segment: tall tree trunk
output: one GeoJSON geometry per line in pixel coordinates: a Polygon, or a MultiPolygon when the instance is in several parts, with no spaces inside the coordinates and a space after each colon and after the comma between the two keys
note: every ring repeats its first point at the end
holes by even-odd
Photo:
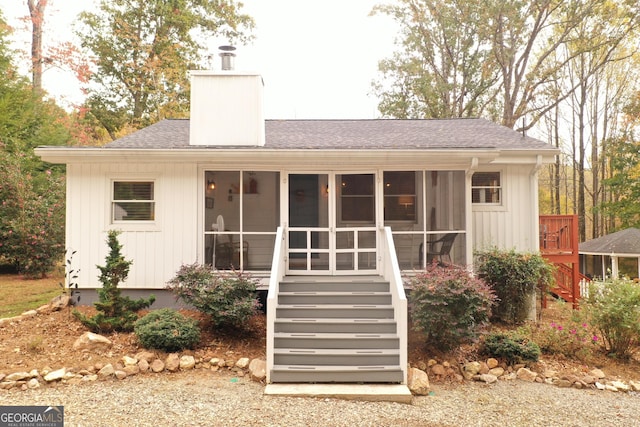
{"type": "Polygon", "coordinates": [[[578,224],[579,228],[578,233],[580,241],[586,241],[586,223],[585,200],[585,154],[586,150],[585,145],[585,112],[587,84],[584,78],[580,81],[580,87],[578,111],[578,153],[577,176],[578,180],[577,187],[578,192],[576,200],[577,204],[578,224]]]}
{"type": "MultiPolygon", "coordinates": [[[[554,204],[556,209],[551,211],[557,215],[561,214],[560,182],[561,155],[556,156],[555,166],[554,164],[553,186],[555,189],[554,195],[555,199],[554,204]]],[[[556,148],[560,148],[559,123],[559,109],[557,106],[554,110],[554,128],[553,126],[555,144],[556,148]]]]}
{"type": "Polygon", "coordinates": [[[32,86],[34,93],[40,93],[42,89],[43,58],[42,55],[42,38],[44,18],[44,14],[48,1],[49,0],[28,0],[27,2],[29,9],[32,26],[32,44],[31,49],[32,71],[32,86]]]}

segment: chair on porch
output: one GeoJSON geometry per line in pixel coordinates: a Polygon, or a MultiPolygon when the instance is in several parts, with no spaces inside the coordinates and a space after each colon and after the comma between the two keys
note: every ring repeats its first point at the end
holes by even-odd
{"type": "MultiPolygon", "coordinates": [[[[448,233],[439,239],[427,242],[428,247],[427,254],[427,265],[437,259],[439,263],[443,263],[445,257],[451,265],[452,261],[450,253],[458,233],[448,233]]],[[[419,252],[419,262],[421,266],[422,263],[424,252],[423,244],[421,242],[419,252]]]]}

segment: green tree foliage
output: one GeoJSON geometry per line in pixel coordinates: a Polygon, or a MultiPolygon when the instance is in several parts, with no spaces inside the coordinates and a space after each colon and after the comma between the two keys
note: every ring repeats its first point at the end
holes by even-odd
{"type": "Polygon", "coordinates": [[[33,152],[34,147],[41,145],[63,145],[69,140],[69,130],[60,124],[67,114],[50,101],[42,101],[39,95],[33,93],[28,81],[19,75],[10,59],[13,54],[8,47],[6,25],[0,16],[0,262],[12,264],[21,272],[29,276],[43,276],[64,253],[64,182],[61,176],[64,168],[44,164],[33,152]]]}
{"type": "Polygon", "coordinates": [[[239,11],[241,5],[232,1],[190,0],[103,0],[97,13],[83,12],[79,18],[84,27],[78,32],[83,48],[91,52],[96,60],[97,70],[92,76],[87,105],[91,113],[114,139],[125,125],[139,128],[171,116],[177,117],[186,116],[188,111],[189,91],[188,69],[198,67],[204,48],[202,41],[221,35],[231,41],[245,41],[249,38],[244,34],[253,27],[253,20],[239,11]]]}
{"type": "Polygon", "coordinates": [[[24,166],[24,155],[20,154],[15,155],[0,150],[0,260],[15,266],[19,272],[29,277],[42,277],[53,268],[64,254],[64,226],[65,214],[64,201],[65,191],[64,178],[53,174],[49,170],[42,174],[37,171],[31,171],[24,166]]]}
{"type": "Polygon", "coordinates": [[[380,99],[380,111],[387,116],[399,118],[415,118],[476,117],[484,113],[488,105],[496,95],[496,83],[499,76],[497,67],[493,60],[488,37],[477,34],[484,24],[480,21],[485,19],[482,2],[463,0],[435,0],[431,1],[402,1],[392,6],[380,6],[373,10],[392,16],[400,24],[403,49],[395,53],[393,58],[381,61],[379,67],[383,75],[383,80],[373,85],[380,99]]]}
{"type": "MultiPolygon", "coordinates": [[[[568,61],[586,51],[607,47],[613,48],[638,25],[631,3],[611,2],[572,0],[474,0],[462,1],[426,0],[400,0],[392,5],[379,7],[373,10],[392,16],[400,25],[399,52],[391,59],[380,63],[382,78],[373,86],[381,100],[379,109],[385,116],[401,118],[441,118],[483,115],[510,127],[515,127],[519,120],[526,116],[530,122],[520,127],[528,130],[549,110],[573,93],[575,86],[564,87],[553,97],[547,97],[551,86],[562,76],[568,61]],[[590,43],[590,38],[580,39],[579,49],[562,49],[579,38],[576,28],[587,22],[591,28],[599,28],[600,37],[590,43]],[[619,28],[608,25],[612,14],[620,18],[615,21],[619,28]]],[[[598,58],[605,63],[611,60],[611,56],[606,54],[598,58]]]]}
{"type": "Polygon", "coordinates": [[[479,277],[485,280],[495,292],[498,298],[498,302],[493,312],[495,318],[506,323],[519,323],[527,319],[530,309],[529,303],[535,295],[536,289],[547,289],[554,279],[552,266],[538,253],[523,253],[512,250],[502,250],[494,248],[476,254],[477,258],[476,266],[479,277]]]}
{"type": "Polygon", "coordinates": [[[589,295],[580,303],[590,317],[590,322],[600,333],[603,338],[606,350],[612,356],[620,358],[629,358],[637,349],[640,339],[640,286],[633,281],[626,279],[610,279],[603,282],[592,282],[589,291],[589,295]]]}
{"type": "Polygon", "coordinates": [[[630,135],[610,141],[607,147],[606,155],[609,160],[611,177],[605,180],[603,184],[610,194],[610,200],[599,205],[599,209],[606,215],[615,218],[615,229],[623,229],[631,227],[640,228],[640,143],[633,141],[630,135]]]}
{"type": "Polygon", "coordinates": [[[108,233],[107,243],[110,249],[105,266],[97,266],[101,273],[99,279],[102,284],[102,288],[98,290],[99,301],[93,303],[98,313],[90,318],[76,310],[72,314],[91,330],[98,333],[107,333],[117,331],[132,331],[138,318],[137,311],[149,307],[155,300],[153,294],[147,299],[132,300],[128,297],[122,297],[119,285],[126,280],[132,261],[126,260],[121,253],[122,246],[117,239],[119,232],[111,229],[108,233]]]}

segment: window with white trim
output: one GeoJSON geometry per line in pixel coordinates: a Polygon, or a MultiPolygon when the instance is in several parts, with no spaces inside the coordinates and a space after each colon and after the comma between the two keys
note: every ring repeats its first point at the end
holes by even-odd
{"type": "Polygon", "coordinates": [[[495,205],[501,205],[502,200],[501,172],[475,172],[472,176],[472,203],[476,204],[495,205]]]}
{"type": "Polygon", "coordinates": [[[155,208],[154,181],[112,181],[112,191],[111,218],[113,223],[120,222],[147,222],[155,220],[155,208]]]}

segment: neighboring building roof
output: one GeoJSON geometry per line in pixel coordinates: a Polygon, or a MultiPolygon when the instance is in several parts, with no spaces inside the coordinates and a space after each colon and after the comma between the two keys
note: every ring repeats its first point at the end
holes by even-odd
{"type": "MultiPolygon", "coordinates": [[[[337,149],[481,149],[557,151],[556,148],[537,139],[525,136],[511,129],[483,119],[401,120],[391,119],[375,119],[371,120],[265,120],[265,147],[236,147],[240,149],[337,149]]],[[[180,120],[164,120],[126,136],[104,146],[104,148],[169,149],[178,148],[211,149],[217,147],[209,146],[189,146],[189,119],[180,120]]]]}
{"type": "Polygon", "coordinates": [[[584,242],[579,244],[579,253],[596,254],[609,255],[614,254],[618,255],[625,254],[636,256],[640,256],[640,230],[635,228],[629,228],[617,232],[584,242]]]}

